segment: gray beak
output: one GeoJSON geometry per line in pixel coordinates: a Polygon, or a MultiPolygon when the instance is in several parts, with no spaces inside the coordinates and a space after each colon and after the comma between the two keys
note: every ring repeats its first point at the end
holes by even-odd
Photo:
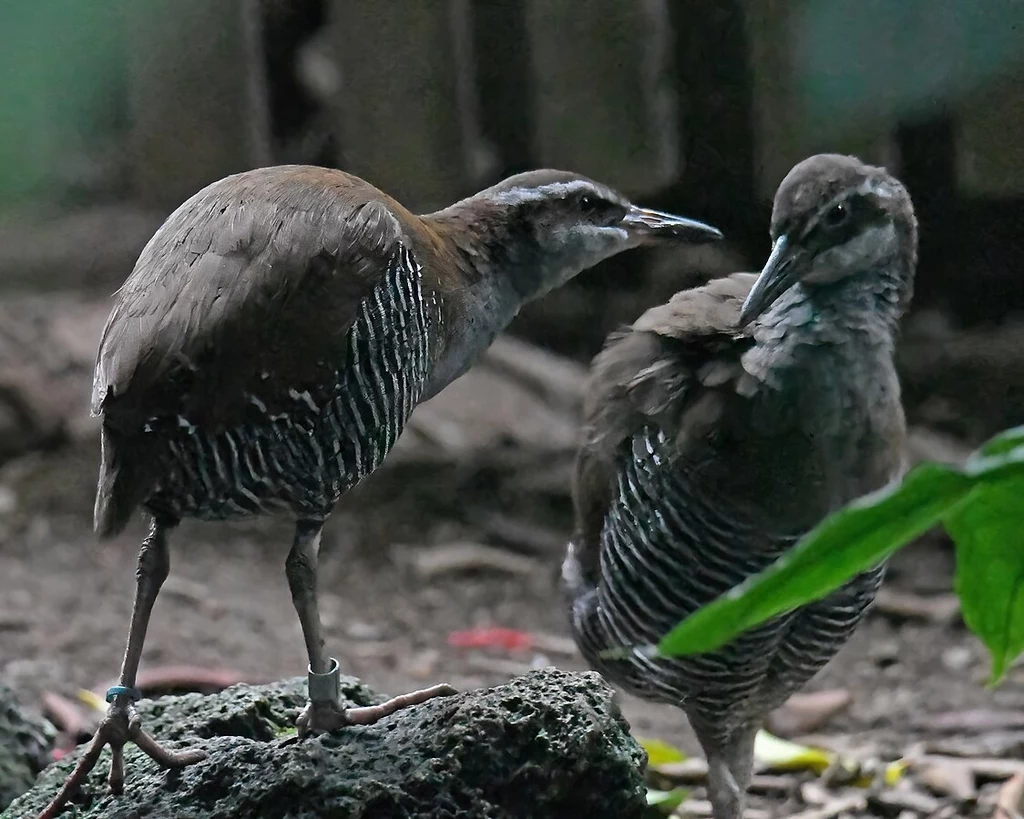
{"type": "Polygon", "coordinates": [[[699,221],[655,210],[631,206],[620,225],[631,234],[647,241],[661,239],[679,239],[690,243],[699,244],[723,239],[722,233],[717,229],[699,221]]]}
{"type": "Polygon", "coordinates": [[[788,251],[789,245],[787,236],[783,234],[775,241],[770,255],[749,293],[743,305],[738,322],[740,327],[745,326],[762,314],[785,292],[793,286],[797,280],[793,254],[788,251]]]}

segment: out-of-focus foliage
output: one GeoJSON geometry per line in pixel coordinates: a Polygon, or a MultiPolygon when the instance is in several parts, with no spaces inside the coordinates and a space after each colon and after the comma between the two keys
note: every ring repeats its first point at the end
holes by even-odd
{"type": "Polygon", "coordinates": [[[961,467],[924,463],[913,469],[901,483],[858,500],[826,519],[773,565],[690,616],[661,640],[656,651],[664,657],[711,651],[762,622],[829,594],[855,575],[871,567],[937,523],[942,523],[957,545],[956,587],[966,624],[985,642],[993,658],[991,681],[996,684],[1024,646],[1024,426],[997,435],[961,467]]]}

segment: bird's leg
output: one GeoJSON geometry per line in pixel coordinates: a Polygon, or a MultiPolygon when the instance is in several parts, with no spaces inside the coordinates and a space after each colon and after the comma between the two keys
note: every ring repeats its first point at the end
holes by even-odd
{"type": "Polygon", "coordinates": [[[108,779],[111,792],[117,794],[122,791],[124,779],[123,746],[130,740],[159,764],[168,768],[181,768],[204,759],[207,755],[199,749],[173,753],[159,745],[154,738],[142,730],[141,723],[134,704],[141,696],[135,684],[150,616],[159,591],[169,572],[169,557],[167,533],[176,523],[154,519],[149,534],[141,546],[136,573],[137,585],[129,633],[118,684],[107,691],[108,711],[82,757],[55,797],[40,815],[38,819],[48,819],[57,815],[95,766],[104,747],[110,745],[112,755],[108,779]]]}
{"type": "Polygon", "coordinates": [[[705,739],[705,732],[696,731],[707,756],[708,764],[708,798],[711,803],[713,819],[742,819],[746,801],[747,792],[753,768],[753,748],[758,726],[754,724],[741,727],[730,734],[724,742],[718,737],[705,739]]]}
{"type": "Polygon", "coordinates": [[[309,660],[308,679],[309,702],[297,720],[300,735],[330,731],[349,725],[369,725],[401,709],[421,703],[438,696],[447,696],[457,692],[450,685],[440,684],[398,696],[378,705],[344,709],[340,705],[340,669],[336,659],[326,656],[317,599],[317,561],[323,520],[298,520],[293,544],[286,561],[286,573],[294,605],[300,621],[309,660]]]}

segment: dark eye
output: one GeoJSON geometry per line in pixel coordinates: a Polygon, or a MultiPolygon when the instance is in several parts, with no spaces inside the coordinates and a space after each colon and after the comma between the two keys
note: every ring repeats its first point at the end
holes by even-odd
{"type": "Polygon", "coordinates": [[[847,205],[841,203],[836,205],[826,212],[822,221],[826,227],[833,228],[840,226],[848,219],[850,211],[847,205]]]}
{"type": "Polygon", "coordinates": [[[581,209],[588,212],[593,210],[596,208],[596,204],[594,200],[591,196],[583,195],[579,202],[581,209]]]}

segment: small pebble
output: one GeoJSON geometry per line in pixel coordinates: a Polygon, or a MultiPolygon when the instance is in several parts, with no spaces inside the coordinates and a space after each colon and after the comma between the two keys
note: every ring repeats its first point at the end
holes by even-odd
{"type": "Polygon", "coordinates": [[[878,641],[872,646],[870,654],[872,660],[878,667],[883,668],[889,667],[898,662],[900,651],[900,646],[898,641],[892,640],[878,641]]]}
{"type": "Polygon", "coordinates": [[[963,646],[955,646],[944,650],[941,656],[943,665],[947,668],[954,671],[962,671],[970,665],[972,661],[972,653],[969,647],[963,646]]]}
{"type": "Polygon", "coordinates": [[[937,812],[942,806],[942,802],[934,797],[908,786],[902,786],[876,794],[869,795],[868,800],[870,805],[884,815],[897,816],[906,811],[927,816],[937,812]]]}
{"type": "Polygon", "coordinates": [[[350,621],[345,628],[345,635],[351,639],[362,641],[380,640],[383,636],[383,629],[378,625],[361,621],[350,621]]]}

